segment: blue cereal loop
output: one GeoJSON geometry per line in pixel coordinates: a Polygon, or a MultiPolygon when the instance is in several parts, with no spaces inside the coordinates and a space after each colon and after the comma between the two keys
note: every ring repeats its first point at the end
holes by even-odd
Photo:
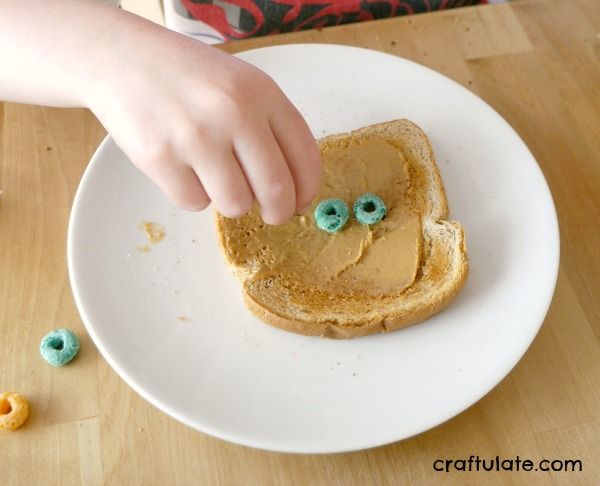
{"type": "Polygon", "coordinates": [[[43,358],[51,365],[57,367],[63,366],[74,358],[78,352],[80,347],[79,339],[73,332],[67,329],[58,329],[51,332],[44,337],[40,344],[40,352],[43,358]]]}
{"type": "Polygon", "coordinates": [[[375,224],[382,220],[385,216],[387,211],[386,207],[382,199],[373,193],[365,193],[357,198],[353,206],[353,211],[358,222],[364,225],[370,225],[375,224]]]}
{"type": "Polygon", "coordinates": [[[318,227],[326,232],[334,234],[340,231],[348,221],[349,217],[349,210],[347,205],[342,199],[332,198],[321,201],[317,206],[314,213],[315,220],[318,227]]]}

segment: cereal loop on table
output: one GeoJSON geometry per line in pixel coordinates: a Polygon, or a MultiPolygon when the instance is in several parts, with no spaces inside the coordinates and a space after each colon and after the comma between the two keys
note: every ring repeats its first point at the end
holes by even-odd
{"type": "Polygon", "coordinates": [[[20,427],[26,420],[28,416],[29,410],[28,402],[24,396],[15,392],[6,392],[1,394],[0,395],[0,430],[6,429],[10,430],[14,430],[20,427]]]}
{"type": "Polygon", "coordinates": [[[57,329],[46,335],[42,340],[40,346],[40,353],[47,362],[56,367],[62,366],[72,360],[79,351],[80,344],[78,338],[72,331],[65,329],[57,329]]]}

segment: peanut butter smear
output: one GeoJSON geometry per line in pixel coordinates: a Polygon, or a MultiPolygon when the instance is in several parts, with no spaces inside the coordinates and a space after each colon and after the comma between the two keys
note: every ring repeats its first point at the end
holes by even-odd
{"type": "Polygon", "coordinates": [[[331,295],[365,294],[379,296],[399,293],[413,284],[420,264],[421,224],[419,215],[412,207],[406,196],[409,186],[407,164],[401,151],[391,143],[380,137],[373,136],[359,141],[351,140],[345,148],[333,148],[323,152],[324,173],[320,190],[310,211],[304,216],[296,216],[289,223],[279,226],[261,225],[252,236],[244,239],[244,253],[261,255],[260,269],[253,277],[258,278],[281,274],[290,282],[327,291],[331,295]],[[316,205],[325,198],[343,199],[351,210],[351,216],[347,224],[339,233],[330,234],[318,228],[313,215],[316,205]],[[369,226],[358,223],[352,212],[354,201],[364,192],[373,192],[383,199],[387,207],[387,215],[380,223],[369,226]]]}

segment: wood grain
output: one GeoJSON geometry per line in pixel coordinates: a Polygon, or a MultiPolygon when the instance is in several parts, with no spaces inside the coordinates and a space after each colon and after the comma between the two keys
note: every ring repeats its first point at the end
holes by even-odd
{"type": "Polygon", "coordinates": [[[303,485],[492,484],[594,484],[600,476],[600,300],[600,161],[600,11],[597,0],[521,0],[506,4],[456,10],[251,40],[222,45],[229,52],[292,42],[327,42],[368,47],[412,59],[436,69],[471,89],[497,109],[519,132],[538,160],[553,192],[561,229],[561,265],[556,293],[544,325],[526,355],[505,380],[477,404],[445,424],[406,441],[367,451],[333,455],[288,455],[249,449],[215,439],[183,426],[146,403],[119,379],[97,352],[83,328],[71,296],[66,267],[66,229],[71,202],[85,165],[105,131],[87,110],[64,110],[0,103],[0,285],[0,391],[16,389],[29,397],[32,411],[29,421],[19,432],[0,434],[0,472],[4,484],[45,484],[303,485]],[[567,458],[583,460],[583,472],[435,473],[433,460],[467,458],[472,455],[488,458],[567,458]],[[83,338],[82,351],[72,366],[57,370],[44,365],[36,351],[41,336],[59,325],[73,328],[83,338]]]}

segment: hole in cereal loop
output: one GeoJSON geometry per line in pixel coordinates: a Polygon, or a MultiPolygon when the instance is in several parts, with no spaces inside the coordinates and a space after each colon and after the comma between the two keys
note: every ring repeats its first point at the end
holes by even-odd
{"type": "Polygon", "coordinates": [[[367,201],[363,206],[363,210],[370,213],[374,211],[375,211],[376,208],[375,204],[371,201],[367,201]]]}
{"type": "Polygon", "coordinates": [[[5,415],[9,414],[12,410],[12,407],[10,403],[7,399],[1,399],[0,402],[0,415],[5,415]]]}
{"type": "Polygon", "coordinates": [[[64,347],[64,342],[63,340],[59,338],[54,338],[56,339],[52,339],[50,345],[51,345],[53,349],[60,350],[62,350],[64,347]]]}

